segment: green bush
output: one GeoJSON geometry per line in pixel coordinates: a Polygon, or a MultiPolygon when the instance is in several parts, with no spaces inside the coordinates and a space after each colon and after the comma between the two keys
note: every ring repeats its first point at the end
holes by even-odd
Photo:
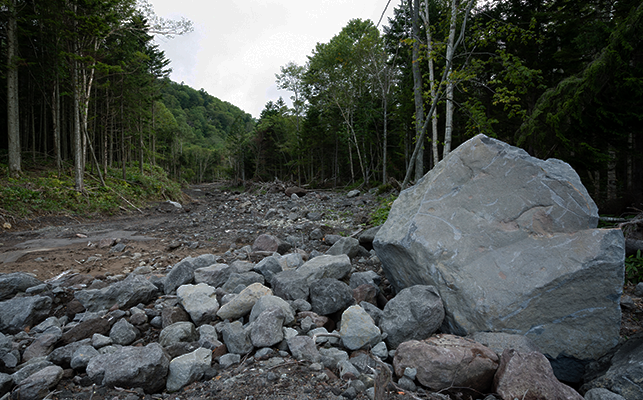
{"type": "Polygon", "coordinates": [[[643,281],[643,258],[639,249],[635,255],[628,256],[625,260],[625,277],[626,281],[635,284],[635,285],[643,281]]]}

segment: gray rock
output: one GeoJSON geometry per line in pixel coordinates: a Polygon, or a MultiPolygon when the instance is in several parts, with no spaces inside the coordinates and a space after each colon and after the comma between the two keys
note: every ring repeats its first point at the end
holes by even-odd
{"type": "Polygon", "coordinates": [[[27,297],[17,297],[6,301],[0,302],[0,332],[10,334],[14,334],[22,331],[26,328],[36,325],[44,320],[50,312],[52,301],[50,297],[42,296],[29,296],[27,297]]]}
{"type": "Polygon", "coordinates": [[[268,347],[275,345],[283,340],[283,324],[285,316],[284,311],[280,308],[271,308],[260,313],[251,325],[250,333],[250,337],[252,345],[257,348],[268,347]]]}
{"type": "Polygon", "coordinates": [[[335,244],[336,242],[342,238],[342,236],[334,234],[328,234],[324,236],[324,241],[326,245],[331,246],[335,244]]]}
{"type": "Polygon", "coordinates": [[[350,361],[346,360],[340,360],[337,365],[341,379],[345,380],[354,379],[358,379],[361,374],[358,370],[350,361]]]}
{"type": "Polygon", "coordinates": [[[183,387],[202,378],[207,368],[210,367],[212,360],[212,352],[204,348],[199,348],[193,352],[174,358],[169,365],[169,373],[167,379],[166,386],[167,392],[173,392],[177,391],[183,387]]]}
{"type": "Polygon", "coordinates": [[[211,325],[202,325],[198,327],[199,338],[198,342],[200,346],[208,349],[213,350],[221,346],[222,344],[218,339],[218,334],[215,327],[211,325]]]}
{"type": "Polygon", "coordinates": [[[52,362],[45,360],[41,359],[37,359],[23,366],[17,371],[11,375],[14,384],[18,385],[24,380],[33,374],[47,367],[53,366],[52,362]]]}
{"type": "Polygon", "coordinates": [[[338,365],[341,361],[348,361],[349,357],[347,352],[334,347],[328,348],[320,348],[319,352],[321,356],[321,361],[324,366],[325,367],[333,370],[337,369],[338,365]]]}
{"type": "Polygon", "coordinates": [[[327,255],[348,255],[349,258],[354,258],[357,254],[359,250],[359,242],[357,239],[350,237],[343,237],[335,242],[326,252],[327,255]]]}
{"type": "Polygon", "coordinates": [[[376,235],[379,230],[380,230],[381,226],[377,226],[368,229],[364,231],[360,234],[358,238],[359,244],[368,250],[372,249],[373,247],[373,242],[376,235]]]}
{"type": "Polygon", "coordinates": [[[343,312],[341,320],[340,331],[339,331],[344,347],[352,351],[360,349],[366,346],[372,347],[379,342],[381,337],[380,330],[374,323],[371,317],[359,306],[351,306],[343,312]]]}
{"type": "Polygon", "coordinates": [[[336,279],[327,278],[314,281],[310,284],[310,296],[312,308],[314,312],[320,315],[328,315],[338,311],[342,311],[351,305],[354,301],[352,291],[348,285],[336,279]]]}
{"type": "Polygon", "coordinates": [[[380,326],[381,319],[383,314],[383,311],[378,308],[374,305],[370,303],[362,301],[359,305],[370,315],[374,322],[377,326],[380,326]]]}
{"type": "Polygon", "coordinates": [[[241,274],[237,273],[231,273],[227,281],[222,287],[223,290],[227,292],[233,292],[235,288],[241,285],[244,287],[246,287],[254,283],[259,283],[263,285],[265,282],[264,276],[258,273],[254,272],[246,272],[241,274]]]}
{"type": "Polygon", "coordinates": [[[585,393],[584,398],[586,400],[626,400],[624,397],[609,390],[604,388],[595,388],[591,389],[585,393]]]}
{"type": "Polygon", "coordinates": [[[277,258],[277,259],[283,271],[297,268],[304,264],[302,254],[298,253],[289,253],[277,258]]]}
{"type": "Polygon", "coordinates": [[[643,282],[639,282],[636,286],[634,290],[634,292],[635,296],[642,297],[643,297],[643,282]]]}
{"type": "Polygon", "coordinates": [[[362,285],[366,284],[378,287],[381,282],[380,276],[374,271],[369,270],[364,272],[355,272],[351,274],[349,282],[351,289],[354,289],[362,285]]]}
{"type": "Polygon", "coordinates": [[[326,278],[342,279],[350,273],[352,267],[351,264],[350,259],[347,255],[344,254],[340,255],[322,255],[309,260],[300,267],[295,270],[306,279],[309,283],[315,280],[326,278]]]}
{"type": "Polygon", "coordinates": [[[185,310],[189,313],[192,320],[197,326],[209,323],[216,318],[216,314],[219,309],[219,304],[215,292],[215,288],[205,283],[201,283],[196,285],[182,285],[177,290],[177,294],[185,310]]]}
{"type": "Polygon", "coordinates": [[[540,352],[540,349],[526,336],[497,332],[476,332],[467,337],[490,348],[500,357],[505,349],[513,349],[521,353],[540,352]]]}
{"type": "Polygon", "coordinates": [[[163,290],[166,295],[174,293],[179,286],[189,284],[194,281],[194,271],[196,269],[192,263],[192,257],[188,257],[175,264],[166,276],[163,285],[163,290]]]}
{"type": "Polygon", "coordinates": [[[35,333],[42,333],[46,331],[50,328],[53,327],[58,328],[62,328],[62,325],[59,319],[53,316],[44,320],[44,321],[37,325],[32,328],[31,328],[30,332],[35,333]]]}
{"type": "Polygon", "coordinates": [[[251,311],[249,318],[249,322],[255,321],[260,314],[265,311],[271,309],[278,308],[283,311],[283,324],[290,327],[295,321],[295,315],[293,310],[287,302],[281,298],[273,295],[265,295],[258,299],[251,311]]]}
{"type": "Polygon", "coordinates": [[[168,347],[175,344],[183,342],[193,342],[198,340],[198,335],[193,323],[185,321],[177,322],[164,328],[159,335],[159,344],[163,347],[168,347]]]}
{"type": "Polygon", "coordinates": [[[419,340],[426,339],[440,327],[445,315],[443,304],[439,294],[433,286],[417,285],[403,290],[385,305],[380,322],[380,327],[387,336],[386,342],[391,348],[395,348],[404,341],[415,339],[419,340]]]}
{"type": "Polygon", "coordinates": [[[273,253],[278,251],[279,247],[281,241],[275,236],[266,234],[262,234],[256,238],[252,246],[252,251],[259,252],[268,252],[273,253]]]}
{"type": "Polygon", "coordinates": [[[113,343],[125,346],[129,345],[135,341],[140,335],[140,331],[130,323],[124,318],[122,318],[115,323],[112,327],[110,331],[109,336],[113,343]]]}
{"type": "Polygon", "coordinates": [[[10,375],[5,373],[0,372],[0,397],[4,396],[4,395],[10,391],[13,386],[13,381],[10,375]]]}
{"type": "Polygon", "coordinates": [[[295,311],[295,312],[304,311],[308,311],[312,310],[312,308],[311,304],[307,301],[303,299],[296,299],[292,301],[291,306],[295,311]]]}
{"type": "Polygon", "coordinates": [[[347,198],[351,198],[356,197],[360,195],[360,191],[356,189],[348,192],[346,196],[347,198]]]}
{"type": "Polygon", "coordinates": [[[48,366],[24,379],[15,390],[21,400],[39,400],[43,399],[48,395],[52,388],[54,388],[62,378],[63,374],[63,369],[58,366],[48,366]]]}
{"type": "Polygon", "coordinates": [[[45,357],[53,351],[55,345],[62,336],[62,330],[57,327],[51,327],[48,331],[37,336],[33,342],[25,349],[22,355],[22,363],[27,362],[32,359],[40,357],[45,357]]]}
{"type": "Polygon", "coordinates": [[[259,283],[253,283],[236,296],[229,302],[223,305],[216,314],[222,319],[229,319],[231,320],[240,318],[249,313],[256,302],[259,298],[265,295],[271,295],[273,291],[259,283]]]}
{"type": "Polygon", "coordinates": [[[158,393],[164,389],[169,368],[169,360],[162,347],[157,343],[151,343],[144,347],[124,347],[112,353],[102,355],[92,358],[87,367],[87,376],[94,382],[100,385],[111,387],[134,388],[142,388],[148,393],[158,393]]]}
{"type": "Polygon", "coordinates": [[[94,348],[99,349],[113,344],[112,339],[108,336],[102,335],[97,333],[92,336],[91,340],[91,344],[94,348]]]}
{"type": "Polygon", "coordinates": [[[212,254],[203,254],[191,259],[191,263],[194,269],[198,269],[207,267],[212,265],[216,263],[217,257],[216,255],[212,254]]]}
{"type": "Polygon", "coordinates": [[[413,187],[403,191],[393,205],[387,221],[376,235],[374,246],[388,279],[397,291],[415,284],[434,285],[439,292],[446,306],[446,318],[442,330],[463,336],[476,331],[498,331],[526,335],[556,364],[556,359],[592,360],[602,356],[618,342],[620,323],[619,299],[622,291],[624,248],[622,232],[617,229],[597,229],[597,208],[573,169],[562,161],[553,159],[544,161],[533,158],[524,151],[479,134],[452,152],[413,187]]]}
{"type": "Polygon", "coordinates": [[[371,350],[371,351],[373,355],[378,357],[382,360],[386,360],[388,357],[388,349],[385,342],[380,342],[374,346],[371,350]]]}
{"type": "Polygon", "coordinates": [[[222,369],[225,369],[229,367],[240,363],[241,358],[241,354],[231,353],[227,353],[229,354],[222,355],[219,359],[219,363],[222,369]]]}
{"type": "MultiPolygon", "coordinates": [[[[320,228],[315,228],[310,232],[309,237],[310,240],[322,240],[324,236],[323,232],[322,231],[320,228]]],[[[307,214],[310,215],[310,214],[311,213],[307,214]]],[[[308,217],[309,219],[311,218],[309,217],[308,217]]]]}
{"type": "Polygon", "coordinates": [[[249,352],[254,348],[250,337],[251,327],[244,327],[240,321],[235,321],[231,323],[224,323],[221,331],[224,344],[225,342],[226,347],[230,353],[245,354],[249,352]]]}
{"type": "Polygon", "coordinates": [[[260,262],[255,265],[254,269],[265,277],[265,280],[270,283],[272,281],[272,277],[283,270],[279,262],[277,257],[273,255],[273,256],[264,257],[260,262]]]}
{"type": "Polygon", "coordinates": [[[204,283],[217,288],[223,285],[228,279],[231,273],[239,271],[235,268],[227,264],[218,263],[205,267],[194,270],[194,282],[197,284],[204,283]]]}
{"type": "Polygon", "coordinates": [[[23,272],[15,272],[13,273],[0,274],[0,301],[11,298],[20,292],[24,292],[29,288],[43,284],[44,283],[33,276],[23,272]]]}
{"type": "Polygon", "coordinates": [[[158,291],[157,287],[143,277],[144,276],[130,274],[123,280],[112,284],[102,289],[95,289],[81,290],[75,293],[75,296],[87,311],[94,312],[102,310],[107,310],[116,305],[122,309],[128,309],[141,303],[147,304],[153,300],[158,291]]]}
{"type": "Polygon", "coordinates": [[[72,356],[77,349],[84,345],[91,345],[91,339],[84,339],[56,348],[47,356],[47,360],[52,363],[60,366],[67,369],[70,365],[72,356]]]}
{"type": "Polygon", "coordinates": [[[616,352],[611,360],[611,364],[607,371],[601,376],[583,385],[582,390],[587,390],[597,388],[605,388],[624,397],[629,400],[639,400],[643,399],[643,335],[638,335],[624,343],[616,352]]]}
{"type": "Polygon", "coordinates": [[[298,360],[303,360],[313,362],[321,362],[321,356],[312,338],[305,336],[296,336],[287,340],[288,347],[293,357],[298,360]]]}
{"type": "Polygon", "coordinates": [[[309,285],[307,279],[296,270],[288,270],[275,274],[273,277],[271,283],[275,295],[286,300],[297,300],[295,299],[307,300],[309,296],[309,285]]]}
{"type": "Polygon", "coordinates": [[[83,345],[78,348],[73,354],[71,360],[70,365],[72,369],[77,370],[84,371],[92,358],[98,356],[100,353],[93,346],[89,345],[83,345]]]}

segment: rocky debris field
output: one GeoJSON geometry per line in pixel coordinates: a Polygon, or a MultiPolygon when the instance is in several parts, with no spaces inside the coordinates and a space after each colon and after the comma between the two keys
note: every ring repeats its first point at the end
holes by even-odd
{"type": "MultiPolygon", "coordinates": [[[[33,229],[1,233],[0,297],[0,397],[30,399],[317,399],[578,398],[606,398],[601,388],[618,373],[608,359],[592,367],[591,385],[570,387],[557,381],[546,358],[521,336],[487,334],[465,338],[439,333],[444,311],[439,295],[432,286],[414,286],[394,295],[370,246],[375,232],[368,226],[369,216],[378,203],[373,193],[307,192],[273,183],[244,193],[225,190],[219,184],[192,187],[184,204],[165,202],[127,216],[96,223],[42,220],[28,221],[33,229]]],[[[635,336],[625,344],[639,349],[642,288],[630,287],[628,293],[626,334],[635,336]]]]}

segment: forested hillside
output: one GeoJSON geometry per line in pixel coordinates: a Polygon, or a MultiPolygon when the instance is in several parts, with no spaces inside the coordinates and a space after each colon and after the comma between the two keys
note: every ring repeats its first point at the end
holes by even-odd
{"type": "Polygon", "coordinates": [[[396,5],[394,17],[382,26],[354,18],[327,43],[318,43],[303,66],[289,62],[276,72],[277,86],[293,95],[288,105],[281,99],[267,103],[258,121],[231,104],[168,79],[170,63],[154,43],[153,35],[171,35],[189,31],[189,23],[159,20],[142,0],[0,0],[1,117],[1,165],[11,175],[20,174],[22,160],[49,160],[58,168],[75,171],[77,190],[82,191],[84,173],[96,175],[108,168],[158,165],[179,181],[196,182],[218,179],[289,180],[313,186],[412,184],[459,144],[480,132],[521,147],[539,158],[559,158],[573,165],[603,211],[620,212],[628,206],[643,207],[643,46],[643,6],[640,0],[587,1],[561,0],[504,0],[489,2],[470,0],[403,0],[396,5]]]}

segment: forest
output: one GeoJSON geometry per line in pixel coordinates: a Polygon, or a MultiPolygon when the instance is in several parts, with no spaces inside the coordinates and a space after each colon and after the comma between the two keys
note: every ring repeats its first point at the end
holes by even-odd
{"type": "Polygon", "coordinates": [[[480,132],[520,147],[537,158],[559,158],[574,167],[603,212],[619,213],[631,207],[643,209],[643,3],[636,0],[592,0],[585,2],[566,0],[404,0],[395,4],[394,17],[381,22],[353,19],[327,43],[318,43],[302,66],[289,61],[274,73],[278,87],[289,92],[290,100],[268,101],[258,120],[231,104],[169,79],[170,62],[154,42],[154,35],[174,36],[190,31],[190,21],[166,21],[155,16],[148,3],[138,0],[0,0],[0,120],[0,165],[11,176],[19,175],[26,164],[45,164],[74,174],[76,191],[83,191],[85,173],[99,176],[109,168],[159,166],[177,181],[190,183],[226,179],[238,182],[283,180],[307,187],[358,187],[403,188],[414,183],[458,145],[480,132]]]}

